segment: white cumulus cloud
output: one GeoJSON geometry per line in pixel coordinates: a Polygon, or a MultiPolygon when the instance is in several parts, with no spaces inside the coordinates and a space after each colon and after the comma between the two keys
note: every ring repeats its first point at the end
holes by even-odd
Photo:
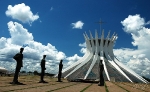
{"type": "Polygon", "coordinates": [[[123,30],[128,33],[131,34],[133,40],[132,42],[133,46],[137,46],[137,49],[124,48],[118,49],[114,49],[114,53],[119,60],[137,73],[143,76],[149,77],[150,79],[150,67],[149,69],[150,63],[150,57],[149,53],[150,51],[149,47],[150,39],[149,41],[150,37],[150,29],[145,27],[145,25],[148,25],[149,21],[146,23],[144,17],[143,19],[140,15],[136,14],[137,15],[130,15],[122,21],[121,22],[123,26],[123,30]]]}
{"type": "MultiPolygon", "coordinates": [[[[73,55],[75,56],[67,57],[64,52],[60,51],[57,50],[52,44],[48,43],[46,44],[48,45],[43,45],[43,44],[34,40],[33,34],[28,31],[28,29],[24,28],[23,25],[17,22],[16,22],[11,21],[7,23],[9,34],[10,32],[10,37],[6,38],[7,37],[0,37],[0,66],[4,67],[9,70],[14,71],[16,66],[16,63],[14,59],[13,58],[14,55],[20,51],[18,50],[22,47],[24,47],[24,53],[23,51],[24,56],[23,61],[23,66],[21,70],[28,71],[40,71],[40,63],[43,56],[43,55],[47,55],[46,58],[46,72],[53,73],[57,73],[58,71],[58,65],[61,59],[65,60],[64,61],[64,68],[73,63],[74,62],[75,62],[80,58],[77,54],[73,55]]],[[[23,2],[22,4],[18,4],[14,6],[10,5],[8,6],[8,10],[6,11],[6,15],[18,20],[24,23],[31,23],[38,19],[39,17],[37,14],[35,15],[31,12],[30,7],[25,5],[23,2]]],[[[52,8],[53,10],[53,7],[52,8]]]]}
{"type": "Polygon", "coordinates": [[[76,54],[74,56],[66,58],[66,60],[70,61],[67,63],[68,66],[72,64],[82,58],[80,57],[76,54]]]}
{"type": "Polygon", "coordinates": [[[5,12],[7,16],[12,17],[10,18],[16,19],[24,23],[29,23],[30,24],[39,18],[40,17],[36,14],[34,15],[30,9],[31,8],[23,3],[15,5],[14,6],[10,5],[8,5],[8,10],[5,12]]]}
{"type": "Polygon", "coordinates": [[[23,28],[24,27],[20,24],[19,23],[10,21],[9,23],[8,21],[8,25],[7,23],[10,34],[11,38],[10,40],[12,44],[21,45],[22,45],[28,42],[33,40],[33,38],[32,33],[29,33],[27,29],[23,28]]]}
{"type": "Polygon", "coordinates": [[[81,53],[85,54],[86,52],[86,43],[85,42],[81,44],[80,42],[79,46],[82,47],[80,51],[81,53]]]}
{"type": "Polygon", "coordinates": [[[82,28],[84,24],[82,21],[78,21],[76,22],[71,24],[73,27],[74,30],[75,28],[78,29],[82,29],[82,28]]]}
{"type": "Polygon", "coordinates": [[[33,37],[32,33],[31,33],[25,28],[20,24],[19,23],[10,21],[9,23],[8,21],[8,29],[10,34],[10,38],[1,37],[0,40],[0,66],[2,66],[9,70],[14,70],[16,65],[15,59],[14,61],[12,57],[19,52],[20,47],[24,46],[25,44],[23,55],[24,53],[23,66],[21,70],[30,71],[34,71],[36,70],[40,72],[40,63],[43,55],[47,55],[46,60],[46,72],[53,73],[57,73],[58,71],[58,65],[61,59],[62,59],[65,61],[64,64],[64,68],[73,63],[74,62],[75,62],[80,58],[77,54],[73,55],[75,56],[67,57],[64,52],[58,51],[52,44],[48,43],[47,45],[43,45],[43,44],[34,40],[33,37]]]}
{"type": "Polygon", "coordinates": [[[129,15],[128,18],[127,18],[123,21],[121,21],[121,22],[124,27],[124,31],[128,33],[135,33],[143,27],[145,22],[143,18],[140,17],[140,15],[133,15],[135,16],[129,15]]]}

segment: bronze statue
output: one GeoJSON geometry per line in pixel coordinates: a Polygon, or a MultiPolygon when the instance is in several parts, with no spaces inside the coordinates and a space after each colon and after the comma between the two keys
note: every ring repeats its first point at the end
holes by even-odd
{"type": "Polygon", "coordinates": [[[62,73],[63,63],[62,65],[63,60],[60,60],[59,67],[58,78],[58,82],[62,82],[61,79],[62,73]]]}
{"type": "Polygon", "coordinates": [[[13,82],[10,83],[13,84],[20,84],[22,83],[18,82],[18,75],[20,71],[21,67],[23,67],[23,60],[22,62],[23,58],[23,53],[22,55],[24,48],[20,48],[20,52],[18,53],[13,57],[16,61],[16,67],[14,77],[13,82]]]}
{"type": "Polygon", "coordinates": [[[43,59],[41,61],[41,65],[40,63],[41,67],[41,75],[39,83],[46,83],[48,82],[44,81],[45,69],[46,71],[45,65],[46,59],[45,61],[46,55],[43,55],[43,59]]]}
{"type": "Polygon", "coordinates": [[[103,73],[104,67],[102,63],[102,60],[100,60],[99,67],[99,78],[100,76],[98,86],[104,86],[104,80],[103,73]]]}

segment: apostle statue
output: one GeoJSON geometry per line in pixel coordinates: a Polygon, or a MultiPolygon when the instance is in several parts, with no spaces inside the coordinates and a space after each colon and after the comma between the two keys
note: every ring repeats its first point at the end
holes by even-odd
{"type": "Polygon", "coordinates": [[[58,82],[62,82],[61,79],[62,73],[63,63],[62,65],[63,60],[60,60],[59,67],[58,78],[58,82]]]}
{"type": "Polygon", "coordinates": [[[41,65],[40,63],[41,67],[41,74],[39,83],[46,83],[48,82],[44,81],[45,69],[46,71],[45,65],[46,59],[45,61],[46,55],[43,55],[43,59],[41,61],[41,65]]]}
{"type": "Polygon", "coordinates": [[[13,84],[20,84],[22,83],[18,82],[18,75],[21,69],[22,66],[23,68],[23,53],[22,55],[24,48],[20,48],[20,52],[18,53],[13,57],[16,61],[16,67],[14,76],[13,80],[14,81],[10,83],[13,84]]]}
{"type": "Polygon", "coordinates": [[[104,86],[104,80],[103,73],[104,67],[102,61],[104,60],[100,60],[99,65],[99,81],[98,86],[104,86]]]}

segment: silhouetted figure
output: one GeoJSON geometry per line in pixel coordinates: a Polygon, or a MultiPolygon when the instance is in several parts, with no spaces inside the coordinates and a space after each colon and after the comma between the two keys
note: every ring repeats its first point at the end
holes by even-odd
{"type": "Polygon", "coordinates": [[[41,61],[41,74],[39,83],[48,83],[44,81],[45,69],[46,71],[45,65],[46,59],[45,61],[46,55],[43,55],[43,59],[41,61]]]}
{"type": "Polygon", "coordinates": [[[62,65],[63,60],[60,60],[59,67],[58,78],[58,82],[62,82],[61,79],[62,73],[63,63],[62,65]]]}
{"type": "Polygon", "coordinates": [[[22,55],[24,48],[20,48],[20,52],[18,53],[13,57],[16,61],[16,67],[13,81],[11,84],[20,84],[22,83],[18,82],[18,75],[20,71],[21,67],[23,67],[23,60],[22,62],[23,58],[23,53],[22,55]]]}
{"type": "Polygon", "coordinates": [[[100,76],[98,86],[104,86],[104,81],[103,72],[104,68],[102,62],[102,60],[100,60],[99,67],[99,78],[100,76]]]}

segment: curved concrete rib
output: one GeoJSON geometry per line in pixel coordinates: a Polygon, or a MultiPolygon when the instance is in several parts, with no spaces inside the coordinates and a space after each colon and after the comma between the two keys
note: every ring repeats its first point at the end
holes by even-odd
{"type": "Polygon", "coordinates": [[[115,39],[114,40],[115,35],[114,37],[115,33],[114,33],[111,38],[108,46],[108,53],[112,60],[114,60],[114,58],[113,55],[114,57],[113,51],[113,47],[115,39]]]}
{"type": "MultiPolygon", "coordinates": [[[[104,54],[107,55],[108,55],[108,49],[107,51],[108,47],[108,43],[110,32],[109,32],[106,39],[104,46],[104,54]]],[[[108,80],[110,81],[109,72],[108,74],[107,68],[105,64],[105,62],[103,62],[104,68],[105,73],[108,80]]]]}
{"type": "Polygon", "coordinates": [[[104,58],[104,49],[103,45],[104,39],[103,41],[104,37],[104,29],[102,32],[101,38],[100,49],[99,53],[100,51],[100,60],[102,60],[104,66],[104,70],[108,80],[110,81],[110,79],[107,69],[104,58]]]}
{"type": "Polygon", "coordinates": [[[102,32],[100,45],[100,52],[99,50],[100,54],[100,60],[103,59],[104,59],[103,48],[103,43],[104,39],[103,41],[104,37],[104,29],[102,32]]]}
{"type": "Polygon", "coordinates": [[[66,78],[72,74],[73,73],[80,68],[89,61],[90,61],[93,56],[93,54],[91,54],[80,64],[72,71],[67,75],[64,77],[66,78]]]}
{"type": "MultiPolygon", "coordinates": [[[[87,49],[87,51],[85,55],[79,60],[72,65],[63,70],[62,69],[62,73],[66,72],[67,71],[73,67],[77,66],[79,64],[85,60],[85,58],[87,58],[89,56],[91,48],[88,37],[84,34],[83,33],[87,46],[88,44],[87,49]]],[[[57,75],[56,74],[56,76],[57,76],[57,75]]]]}
{"type": "Polygon", "coordinates": [[[119,72],[131,82],[133,81],[119,68],[116,64],[115,64],[113,60],[114,60],[113,48],[112,50],[115,38],[114,33],[108,45],[108,54],[107,51],[105,55],[106,57],[106,58],[110,64],[112,64],[119,72]],[[110,55],[111,55],[111,56],[110,57],[110,55]]]}
{"type": "Polygon", "coordinates": [[[89,36],[88,38],[87,34],[83,34],[85,39],[87,50],[87,51],[91,52],[91,45],[89,41],[89,36]]]}
{"type": "Polygon", "coordinates": [[[97,60],[98,55],[96,53],[96,56],[95,54],[92,62],[84,78],[85,79],[86,79],[91,71],[97,60]]]}
{"type": "Polygon", "coordinates": [[[131,82],[133,81],[119,68],[118,65],[115,64],[114,61],[111,60],[109,55],[105,57],[107,58],[109,63],[115,67],[119,72],[131,82]]]}
{"type": "MultiPolygon", "coordinates": [[[[86,79],[91,71],[97,60],[98,56],[99,47],[98,38],[98,34],[96,30],[95,34],[95,45],[93,44],[94,42],[91,40],[92,43],[92,48],[93,49],[94,49],[93,46],[96,47],[95,54],[92,62],[84,78],[85,79],[86,79]]],[[[94,38],[93,37],[91,33],[90,34],[91,38],[92,39],[94,38]]]]}
{"type": "Polygon", "coordinates": [[[73,67],[77,66],[78,65],[84,61],[90,54],[88,51],[82,58],[70,66],[63,70],[62,69],[62,73],[66,72],[67,71],[73,67]]]}
{"type": "Polygon", "coordinates": [[[93,55],[95,52],[95,50],[94,39],[90,31],[91,44],[92,46],[91,45],[92,51],[93,55]]]}
{"type": "Polygon", "coordinates": [[[100,49],[99,53],[100,51],[100,61],[101,59],[104,66],[104,70],[108,80],[110,81],[110,79],[107,69],[104,58],[104,49],[103,45],[104,41],[104,29],[102,32],[101,38],[101,42],[99,47],[100,49]]]}
{"type": "Polygon", "coordinates": [[[96,30],[95,33],[95,45],[96,49],[95,54],[98,54],[100,50],[99,45],[99,40],[98,42],[99,38],[98,40],[98,34],[96,30]]]}
{"type": "Polygon", "coordinates": [[[91,58],[92,58],[93,54],[89,52],[91,52],[91,48],[90,50],[91,46],[89,40],[89,39],[86,35],[88,34],[84,35],[86,41],[87,49],[88,50],[90,51],[86,52],[89,54],[84,58],[83,57],[82,62],[80,61],[81,62],[77,67],[76,65],[76,69],[75,67],[73,71],[72,71],[67,75],[64,77],[66,78],[76,71],[78,69],[88,62],[91,58]]]}
{"type": "MultiPolygon", "coordinates": [[[[106,74],[108,80],[110,81],[110,79],[107,69],[105,62],[103,62],[105,74],[106,74]]],[[[104,60],[103,59],[103,61],[104,61],[104,60]]]]}
{"type": "MultiPolygon", "coordinates": [[[[88,56],[89,58],[90,52],[88,50],[85,55],[80,59],[76,62],[63,70],[62,69],[62,73],[63,73],[76,66],[83,62],[88,56]]],[[[57,77],[59,75],[57,74],[54,76],[57,77]]]]}
{"type": "Polygon", "coordinates": [[[134,76],[140,80],[144,83],[148,83],[148,81],[147,81],[136,73],[130,69],[126,67],[126,66],[121,63],[120,62],[115,56],[115,62],[121,67],[127,71],[134,76]]]}

